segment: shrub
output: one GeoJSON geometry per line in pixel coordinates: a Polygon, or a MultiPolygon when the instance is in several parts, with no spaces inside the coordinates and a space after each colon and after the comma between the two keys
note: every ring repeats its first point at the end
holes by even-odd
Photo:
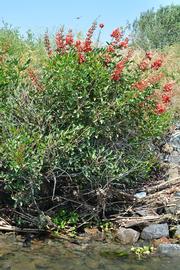
{"type": "MultiPolygon", "coordinates": [[[[40,198],[47,197],[54,201],[67,201],[72,203],[73,207],[81,201],[80,205],[95,204],[99,212],[103,206],[103,200],[109,187],[118,184],[130,184],[147,178],[157,159],[154,154],[152,145],[153,139],[161,136],[168,127],[170,119],[169,106],[173,87],[173,83],[166,83],[163,73],[160,69],[163,64],[163,56],[157,56],[148,51],[138,64],[134,61],[132,48],[128,48],[128,39],[124,37],[118,28],[111,33],[112,41],[103,47],[94,46],[91,38],[97,26],[94,22],[87,34],[85,40],[75,40],[71,31],[66,34],[61,30],[56,35],[56,49],[52,49],[47,32],[45,36],[45,44],[47,51],[47,56],[41,69],[36,69],[28,60],[25,64],[25,68],[17,75],[21,78],[14,87],[10,85],[10,94],[2,105],[9,109],[2,112],[1,128],[2,132],[1,143],[3,176],[6,188],[11,191],[13,197],[17,204],[31,205],[43,209],[48,209],[49,203],[41,205],[40,198]],[[164,79],[164,87],[159,83],[164,79]]],[[[13,61],[10,65],[12,69],[16,69],[16,65],[13,61]]],[[[100,31],[104,28],[100,25],[100,31]]]]}
{"type": "Polygon", "coordinates": [[[174,44],[180,41],[180,5],[169,5],[171,6],[161,7],[156,11],[153,9],[147,11],[141,14],[139,19],[136,19],[133,24],[134,42],[144,49],[163,48],[170,45],[174,44]]]}

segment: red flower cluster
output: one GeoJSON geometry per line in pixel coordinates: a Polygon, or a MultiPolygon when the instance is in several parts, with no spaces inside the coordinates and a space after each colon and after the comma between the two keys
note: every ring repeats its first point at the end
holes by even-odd
{"type": "Polygon", "coordinates": [[[158,103],[156,106],[155,111],[155,113],[160,114],[164,113],[166,109],[166,106],[165,105],[169,104],[171,101],[171,93],[173,89],[174,83],[172,82],[168,82],[170,83],[166,83],[163,87],[163,91],[167,93],[163,94],[162,95],[162,103],[158,103]]]}
{"type": "Polygon", "coordinates": [[[171,92],[172,91],[174,86],[174,82],[170,82],[168,83],[167,83],[163,86],[163,90],[166,92],[171,92]]]}
{"type": "Polygon", "coordinates": [[[91,39],[95,30],[97,26],[97,22],[95,22],[97,21],[93,22],[92,26],[90,27],[86,35],[87,36],[85,40],[85,43],[87,41],[91,43],[92,42],[91,39]]]}
{"type": "Polygon", "coordinates": [[[72,31],[73,30],[69,30],[68,34],[67,34],[65,39],[66,43],[66,45],[72,46],[74,42],[72,31]]]}
{"type": "Polygon", "coordinates": [[[161,73],[153,75],[148,78],[148,82],[153,85],[159,82],[164,76],[164,75],[161,71],[161,73]]]}
{"type": "Polygon", "coordinates": [[[148,59],[143,59],[141,63],[139,65],[140,70],[144,71],[148,69],[149,65],[149,63],[148,59]]]}
{"type": "Polygon", "coordinates": [[[107,54],[104,55],[104,58],[105,64],[109,64],[112,60],[112,59],[111,55],[107,53],[107,54]]]}
{"type": "Polygon", "coordinates": [[[159,74],[151,76],[148,78],[144,80],[142,80],[133,84],[132,87],[135,88],[136,88],[141,91],[145,90],[148,86],[155,84],[161,80],[161,79],[164,75],[163,73],[159,73],[159,74]]]}
{"type": "Polygon", "coordinates": [[[125,38],[125,40],[120,42],[119,45],[119,46],[123,48],[127,48],[128,46],[129,39],[127,38],[125,38]]]}
{"type": "Polygon", "coordinates": [[[156,114],[161,114],[165,112],[166,110],[166,108],[164,104],[162,104],[158,103],[156,106],[155,110],[154,110],[156,114]]]}
{"type": "Polygon", "coordinates": [[[139,91],[143,91],[149,86],[149,82],[146,80],[142,80],[138,82],[137,82],[132,85],[132,87],[138,89],[139,91]]]}
{"type": "Polygon", "coordinates": [[[90,28],[87,33],[85,41],[83,42],[79,40],[76,41],[75,46],[78,52],[78,57],[80,65],[81,64],[86,61],[85,54],[86,53],[92,51],[92,39],[91,41],[94,32],[96,28],[97,24],[96,21],[95,21],[90,28]]]}
{"type": "Polygon", "coordinates": [[[114,72],[112,74],[111,79],[117,81],[120,79],[121,75],[122,72],[125,67],[126,61],[127,63],[132,55],[132,50],[129,50],[127,54],[123,59],[123,60],[120,61],[116,64],[114,72]]]}
{"type": "Polygon", "coordinates": [[[151,60],[153,56],[153,53],[149,51],[150,52],[146,52],[146,58],[150,60],[151,60]]]}
{"type": "Polygon", "coordinates": [[[64,53],[65,45],[66,45],[64,40],[63,31],[62,29],[61,31],[57,32],[55,38],[56,45],[57,49],[58,52],[62,52],[63,51],[64,53]]]}
{"type": "Polygon", "coordinates": [[[115,51],[115,49],[113,45],[111,43],[109,46],[108,44],[107,51],[107,52],[114,53],[115,51]]]}
{"type": "Polygon", "coordinates": [[[47,32],[46,31],[44,38],[44,44],[49,57],[52,55],[52,49],[50,43],[49,36],[47,32]]]}
{"type": "Polygon", "coordinates": [[[163,103],[165,103],[166,104],[171,102],[171,97],[168,95],[164,94],[163,93],[162,98],[163,103]]]}
{"type": "Polygon", "coordinates": [[[154,61],[151,65],[152,66],[150,67],[154,69],[157,70],[162,66],[163,60],[162,58],[158,58],[158,59],[154,61]]]}
{"type": "Polygon", "coordinates": [[[34,70],[30,69],[28,69],[28,73],[29,77],[31,80],[32,84],[39,92],[43,91],[43,87],[39,81],[38,77],[34,70]]]}
{"type": "Polygon", "coordinates": [[[111,78],[116,81],[118,81],[120,78],[120,76],[124,68],[124,63],[125,65],[124,61],[121,61],[117,63],[114,71],[111,78]]]}
{"type": "Polygon", "coordinates": [[[122,34],[119,28],[118,28],[114,30],[113,31],[111,35],[111,37],[113,37],[114,38],[116,43],[120,42],[120,40],[122,36],[122,34]]]}
{"type": "Polygon", "coordinates": [[[83,53],[79,53],[78,56],[78,57],[79,64],[83,64],[81,63],[85,62],[85,57],[83,53]]]}
{"type": "Polygon", "coordinates": [[[100,28],[104,28],[104,24],[102,23],[100,23],[99,26],[100,28]]]}

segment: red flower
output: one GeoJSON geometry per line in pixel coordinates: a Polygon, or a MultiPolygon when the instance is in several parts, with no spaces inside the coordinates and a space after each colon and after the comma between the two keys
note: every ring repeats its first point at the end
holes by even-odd
{"type": "Polygon", "coordinates": [[[163,90],[166,92],[171,92],[173,89],[174,83],[172,82],[168,82],[170,83],[166,83],[163,87],[163,90]]]}
{"type": "Polygon", "coordinates": [[[165,94],[163,96],[162,94],[162,99],[163,103],[167,104],[167,102],[168,104],[171,100],[170,96],[169,96],[165,94]]]}
{"type": "Polygon", "coordinates": [[[149,64],[147,59],[145,59],[140,63],[139,68],[143,71],[144,71],[148,69],[148,66],[149,64]]]}
{"type": "Polygon", "coordinates": [[[122,36],[122,34],[119,28],[118,28],[114,30],[113,31],[111,35],[111,37],[116,38],[114,39],[118,42],[122,36]]]}
{"type": "Polygon", "coordinates": [[[71,31],[66,35],[65,42],[66,40],[66,45],[71,45],[69,46],[73,45],[73,41],[74,43],[72,32],[71,31]]]}
{"type": "Polygon", "coordinates": [[[84,54],[80,53],[78,55],[79,64],[83,64],[81,63],[85,62],[85,58],[84,54]]]}
{"type": "Polygon", "coordinates": [[[122,71],[124,67],[124,62],[122,61],[118,62],[116,65],[116,69],[120,71],[122,71]]]}
{"type": "Polygon", "coordinates": [[[164,74],[163,73],[159,73],[159,74],[154,75],[148,78],[148,82],[153,85],[154,84],[158,83],[164,76],[164,74]]]}
{"type": "Polygon", "coordinates": [[[118,81],[120,79],[120,75],[117,73],[113,73],[111,77],[112,80],[118,81]]]}
{"type": "Polygon", "coordinates": [[[48,33],[45,33],[44,40],[45,47],[49,57],[52,55],[52,51],[49,38],[48,33]]]}
{"type": "Polygon", "coordinates": [[[57,32],[56,35],[55,39],[57,48],[58,51],[64,49],[65,47],[64,39],[63,36],[62,32],[57,32]]]}
{"type": "Polygon", "coordinates": [[[40,82],[38,77],[35,71],[31,69],[26,70],[28,71],[29,79],[30,77],[33,86],[39,91],[43,91],[43,86],[40,82]]]}
{"type": "Polygon", "coordinates": [[[150,51],[148,52],[146,52],[146,56],[150,61],[152,59],[153,55],[154,54],[150,51]]]}
{"type": "Polygon", "coordinates": [[[100,28],[104,28],[104,24],[102,23],[100,23],[99,26],[100,28]]]}
{"type": "Polygon", "coordinates": [[[155,69],[156,70],[157,70],[161,67],[163,62],[162,58],[160,58],[158,59],[151,64],[151,68],[155,69]]]}
{"type": "Polygon", "coordinates": [[[111,53],[115,52],[115,50],[113,46],[114,45],[108,45],[107,50],[107,52],[113,52],[111,53]]]}
{"type": "Polygon", "coordinates": [[[165,112],[166,110],[166,109],[165,105],[159,103],[156,105],[155,112],[157,114],[161,114],[165,112]]]}
{"type": "Polygon", "coordinates": [[[132,87],[136,88],[140,91],[141,91],[145,90],[148,86],[149,82],[148,84],[148,81],[144,80],[137,82],[132,85],[132,87]]]}
{"type": "Polygon", "coordinates": [[[111,61],[112,60],[110,55],[108,54],[105,55],[105,60],[104,60],[106,64],[110,63],[111,61]]]}
{"type": "Polygon", "coordinates": [[[85,52],[89,52],[92,51],[91,43],[92,43],[90,40],[86,39],[84,45],[83,51],[85,52]]]}
{"type": "Polygon", "coordinates": [[[120,47],[127,48],[128,46],[129,39],[127,37],[124,41],[120,42],[119,46],[120,44],[120,47]]]}
{"type": "Polygon", "coordinates": [[[96,28],[97,24],[96,20],[95,23],[94,21],[91,27],[90,27],[86,35],[88,37],[85,39],[90,41],[96,28]]]}

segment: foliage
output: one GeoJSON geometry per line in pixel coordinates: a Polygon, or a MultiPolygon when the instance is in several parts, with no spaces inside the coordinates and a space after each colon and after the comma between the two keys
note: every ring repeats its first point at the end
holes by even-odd
{"type": "MultiPolygon", "coordinates": [[[[48,34],[45,35],[45,45],[47,52],[47,57],[40,60],[41,66],[34,63],[29,56],[24,60],[24,55],[17,56],[15,62],[8,51],[2,53],[0,74],[1,88],[1,118],[0,122],[1,134],[1,146],[2,176],[6,187],[11,193],[17,205],[24,205],[47,210],[48,206],[56,202],[71,202],[71,207],[75,208],[76,202],[90,211],[96,210],[98,214],[105,205],[107,190],[114,184],[125,183],[129,185],[135,182],[146,179],[157,160],[154,154],[152,145],[153,139],[162,135],[167,130],[170,119],[169,107],[174,83],[168,81],[160,70],[163,63],[163,56],[154,55],[150,52],[146,53],[138,63],[134,61],[133,52],[128,46],[128,39],[123,37],[119,29],[115,29],[112,33],[112,42],[103,47],[94,46],[91,40],[97,26],[95,21],[89,30],[84,40],[74,40],[71,30],[65,35],[62,28],[55,36],[56,49],[51,48],[48,34]],[[41,198],[50,198],[47,204],[40,204],[41,198]],[[86,201],[93,207],[89,209],[86,201]]],[[[99,27],[101,32],[103,27],[99,27]]]]}
{"type": "Polygon", "coordinates": [[[60,231],[66,229],[70,229],[71,233],[74,232],[75,234],[77,224],[79,220],[79,215],[75,212],[68,212],[64,209],[61,209],[52,219],[53,223],[57,225],[58,227],[57,231],[60,231]]]}
{"type": "Polygon", "coordinates": [[[143,255],[144,256],[152,254],[153,250],[154,252],[154,248],[151,246],[144,246],[142,247],[132,247],[131,250],[134,254],[135,253],[140,259],[143,255]]]}
{"type": "Polygon", "coordinates": [[[147,11],[141,14],[139,19],[136,19],[133,25],[134,39],[135,43],[147,50],[151,48],[162,48],[168,45],[171,45],[175,43],[180,41],[180,5],[170,5],[172,6],[161,7],[156,11],[153,9],[147,11]]]}

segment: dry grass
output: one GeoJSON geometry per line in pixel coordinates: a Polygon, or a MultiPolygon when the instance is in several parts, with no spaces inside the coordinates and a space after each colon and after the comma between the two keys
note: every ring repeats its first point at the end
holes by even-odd
{"type": "Polygon", "coordinates": [[[174,91],[174,96],[172,101],[173,109],[179,117],[180,115],[180,43],[178,44],[176,44],[165,49],[165,52],[167,56],[166,64],[165,67],[170,75],[173,77],[176,83],[176,85],[174,91]]]}

